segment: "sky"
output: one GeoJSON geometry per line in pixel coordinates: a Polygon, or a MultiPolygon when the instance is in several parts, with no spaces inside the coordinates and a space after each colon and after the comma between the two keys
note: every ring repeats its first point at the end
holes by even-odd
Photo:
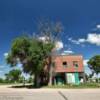
{"type": "MultiPolygon", "coordinates": [[[[2,76],[7,72],[10,70],[9,66],[6,64],[4,56],[8,52],[10,51],[12,41],[17,37],[22,35],[23,32],[31,34],[31,35],[36,32],[37,28],[37,24],[38,20],[43,19],[48,19],[55,22],[58,21],[62,22],[64,29],[63,33],[62,31],[61,41],[63,44],[63,50],[67,52],[72,52],[76,54],[81,54],[82,56],[83,54],[85,66],[88,59],[97,54],[100,54],[100,8],[100,0],[0,0],[0,76],[2,76]]],[[[89,68],[88,70],[87,66],[85,71],[89,73],[89,68]]]]}

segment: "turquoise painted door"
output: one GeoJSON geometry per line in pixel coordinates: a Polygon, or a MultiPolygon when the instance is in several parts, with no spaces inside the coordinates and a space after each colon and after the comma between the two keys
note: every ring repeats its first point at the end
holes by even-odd
{"type": "Polygon", "coordinates": [[[57,83],[58,85],[62,85],[64,83],[62,79],[61,78],[57,78],[57,83]]]}
{"type": "Polygon", "coordinates": [[[74,73],[75,79],[75,84],[79,84],[80,83],[79,78],[79,74],[78,73],[74,73]]]}

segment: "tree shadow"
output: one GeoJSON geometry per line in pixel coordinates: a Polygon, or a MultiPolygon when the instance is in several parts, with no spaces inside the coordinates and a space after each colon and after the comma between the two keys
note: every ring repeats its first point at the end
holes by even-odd
{"type": "Polygon", "coordinates": [[[18,88],[23,89],[21,88],[33,89],[38,89],[44,87],[42,86],[37,87],[33,85],[14,85],[16,86],[12,86],[8,88],[16,88],[16,89],[18,88]]]}

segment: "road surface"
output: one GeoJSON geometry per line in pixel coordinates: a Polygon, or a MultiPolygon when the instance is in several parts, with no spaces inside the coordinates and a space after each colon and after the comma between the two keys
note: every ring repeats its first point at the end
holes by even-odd
{"type": "Polygon", "coordinates": [[[0,86],[0,100],[100,100],[100,89],[34,89],[18,88],[10,88],[12,87],[5,85],[7,86],[0,86]]]}

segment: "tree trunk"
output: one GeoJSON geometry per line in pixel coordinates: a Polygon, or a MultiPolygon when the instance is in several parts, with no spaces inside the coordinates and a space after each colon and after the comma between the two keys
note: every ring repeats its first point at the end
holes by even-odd
{"type": "Polygon", "coordinates": [[[25,88],[25,77],[23,80],[23,85],[25,88]]]}
{"type": "Polygon", "coordinates": [[[34,86],[37,88],[41,87],[40,86],[40,80],[39,82],[40,78],[39,80],[39,74],[35,74],[34,77],[34,86]]]}
{"type": "Polygon", "coordinates": [[[47,85],[51,86],[52,84],[52,66],[50,66],[49,75],[49,84],[47,85]]]}
{"type": "Polygon", "coordinates": [[[49,69],[49,81],[48,85],[51,86],[52,84],[52,75],[53,77],[52,72],[52,57],[50,55],[49,60],[49,67],[48,65],[49,69]]]}
{"type": "Polygon", "coordinates": [[[99,84],[99,74],[97,74],[97,81],[99,84]]]}
{"type": "Polygon", "coordinates": [[[83,74],[83,82],[86,83],[86,76],[84,71],[83,74]]]}

